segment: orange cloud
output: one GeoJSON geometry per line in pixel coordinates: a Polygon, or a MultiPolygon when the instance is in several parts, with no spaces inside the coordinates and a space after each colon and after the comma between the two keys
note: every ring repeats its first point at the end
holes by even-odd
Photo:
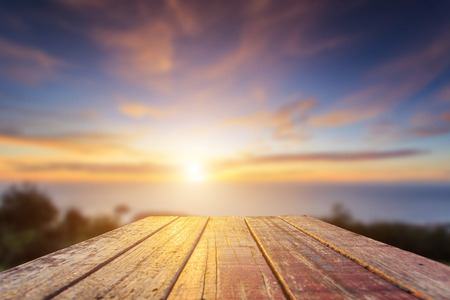
{"type": "MultiPolygon", "coordinates": [[[[236,9],[245,16],[245,21],[241,25],[239,32],[239,39],[235,45],[212,63],[197,71],[195,77],[197,81],[204,80],[209,81],[219,79],[228,79],[232,81],[241,77],[245,77],[248,71],[255,73],[259,70],[274,72],[292,67],[292,63],[286,64],[285,59],[294,55],[297,57],[314,55],[322,51],[341,46],[350,39],[341,37],[332,36],[322,37],[312,41],[307,37],[314,25],[326,17],[326,10],[324,5],[311,2],[247,1],[236,9]],[[270,68],[276,64],[277,68],[270,68]]],[[[230,12],[229,19],[234,16],[230,12]]],[[[272,81],[276,76],[272,73],[272,81]]]]}
{"type": "Polygon", "coordinates": [[[171,82],[165,76],[175,68],[174,53],[174,38],[175,32],[171,25],[163,19],[151,19],[153,20],[132,30],[121,30],[99,29],[94,32],[94,38],[100,45],[112,52],[112,56],[108,62],[108,67],[114,74],[131,80],[150,85],[153,88],[166,91],[171,82]]]}
{"type": "Polygon", "coordinates": [[[28,172],[68,171],[71,172],[98,173],[115,173],[124,175],[128,174],[145,173],[155,173],[159,174],[168,173],[172,173],[178,171],[174,166],[164,165],[146,162],[134,163],[104,163],[68,162],[61,162],[57,163],[32,164],[18,163],[12,164],[16,170],[28,172]]]}
{"type": "Polygon", "coordinates": [[[305,138],[297,131],[297,123],[305,119],[310,110],[315,106],[316,102],[315,98],[308,98],[306,99],[301,99],[277,109],[273,111],[264,111],[241,117],[228,119],[223,122],[223,125],[228,126],[249,127],[255,130],[264,130],[269,129],[273,131],[273,137],[280,139],[299,139],[303,140],[305,138]]]}
{"type": "Polygon", "coordinates": [[[17,145],[42,148],[53,149],[71,152],[87,154],[124,153],[132,153],[137,151],[135,151],[124,146],[124,141],[127,137],[98,133],[72,133],[57,135],[37,136],[13,133],[0,133],[0,143],[11,145],[17,145]]]}
{"type": "Polygon", "coordinates": [[[181,27],[184,33],[191,35],[199,33],[201,29],[200,22],[201,18],[196,11],[194,6],[189,3],[185,1],[175,0],[165,0],[168,6],[175,16],[178,23],[181,27]]]}
{"type": "Polygon", "coordinates": [[[147,116],[158,118],[162,117],[164,113],[161,110],[148,106],[138,103],[126,102],[124,102],[120,104],[119,109],[120,112],[128,116],[136,118],[139,118],[147,116]]]}
{"type": "MultiPolygon", "coordinates": [[[[231,180],[235,179],[244,180],[297,180],[330,179],[334,181],[341,181],[350,176],[353,180],[378,179],[376,172],[382,172],[376,167],[382,165],[385,170],[389,170],[390,166],[385,164],[362,165],[366,162],[385,160],[393,160],[424,155],[430,152],[414,149],[398,149],[400,150],[341,152],[322,152],[295,154],[284,154],[255,156],[249,155],[234,159],[212,161],[205,167],[211,180],[231,180]],[[365,173],[366,168],[372,168],[370,174],[365,173]]],[[[21,160],[0,160],[0,167],[4,174],[16,174],[19,178],[71,180],[176,180],[185,180],[183,172],[179,165],[168,162],[164,163],[148,161],[97,162],[81,161],[75,162],[59,161],[21,160]]],[[[394,174],[390,174],[392,178],[396,179],[394,174]]],[[[402,171],[404,176],[408,171],[402,171]]],[[[409,178],[401,176],[397,178],[409,178]]]]}
{"type": "Polygon", "coordinates": [[[442,119],[447,122],[450,122],[450,111],[446,112],[442,114],[442,119]]]}
{"type": "Polygon", "coordinates": [[[350,108],[342,110],[334,111],[322,114],[317,116],[311,117],[310,122],[313,126],[338,126],[350,124],[357,122],[363,121],[377,116],[385,110],[381,107],[374,107],[365,109],[361,108],[350,108]]]}

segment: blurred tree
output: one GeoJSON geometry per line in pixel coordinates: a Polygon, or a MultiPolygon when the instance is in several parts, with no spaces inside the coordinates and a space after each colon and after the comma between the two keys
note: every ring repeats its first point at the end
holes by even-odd
{"type": "Polygon", "coordinates": [[[340,227],[344,227],[354,221],[350,211],[343,205],[340,203],[335,203],[332,207],[332,211],[331,215],[328,219],[328,222],[338,226],[340,227]]]}
{"type": "Polygon", "coordinates": [[[33,185],[25,183],[20,186],[13,186],[6,190],[2,196],[0,210],[0,221],[3,226],[7,226],[14,230],[18,230],[33,229],[37,230],[47,226],[57,218],[58,211],[48,196],[41,192],[33,185]]]}
{"type": "Polygon", "coordinates": [[[0,265],[7,267],[13,266],[27,261],[47,253],[45,249],[55,249],[52,245],[54,241],[46,241],[47,247],[43,245],[44,241],[43,236],[46,236],[46,231],[55,223],[58,211],[48,196],[38,190],[35,186],[26,183],[18,186],[12,186],[5,191],[1,197],[0,206],[0,265]]]}
{"type": "Polygon", "coordinates": [[[114,210],[117,215],[122,215],[127,214],[130,210],[130,209],[127,205],[123,204],[120,204],[116,206],[114,210]]]}
{"type": "Polygon", "coordinates": [[[29,183],[8,188],[1,197],[0,202],[0,271],[28,261],[73,244],[117,228],[119,224],[117,217],[105,215],[91,218],[86,217],[78,210],[74,208],[68,209],[61,221],[57,220],[58,211],[48,196],[29,183]]]}
{"type": "Polygon", "coordinates": [[[119,225],[118,219],[108,215],[100,215],[92,218],[90,222],[90,226],[89,231],[88,233],[90,237],[98,236],[99,235],[112,230],[120,226],[119,225]]]}
{"type": "Polygon", "coordinates": [[[88,233],[87,233],[89,225],[89,219],[82,214],[78,209],[72,208],[65,213],[64,218],[61,223],[60,229],[64,240],[68,242],[65,244],[70,244],[79,242],[84,240],[89,237],[88,233]]]}
{"type": "Polygon", "coordinates": [[[450,233],[442,226],[437,226],[434,228],[412,224],[397,222],[376,222],[368,224],[355,220],[348,209],[341,204],[335,204],[332,209],[332,213],[330,216],[321,218],[322,220],[348,230],[374,239],[399,248],[433,259],[446,263],[450,263],[450,233]]]}

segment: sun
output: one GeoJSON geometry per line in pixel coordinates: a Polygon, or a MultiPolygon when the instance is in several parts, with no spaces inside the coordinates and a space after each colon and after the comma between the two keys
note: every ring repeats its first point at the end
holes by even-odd
{"type": "Polygon", "coordinates": [[[204,168],[202,164],[196,162],[192,162],[187,165],[186,170],[186,177],[189,181],[194,182],[202,182],[206,180],[206,174],[204,168]]]}

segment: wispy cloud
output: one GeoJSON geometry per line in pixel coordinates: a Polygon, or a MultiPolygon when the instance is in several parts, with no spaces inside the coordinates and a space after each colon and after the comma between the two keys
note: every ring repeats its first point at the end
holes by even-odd
{"type": "Polygon", "coordinates": [[[90,132],[91,133],[76,132],[37,134],[24,133],[19,131],[0,131],[0,143],[10,145],[18,145],[32,147],[52,149],[89,155],[89,154],[128,153],[137,152],[124,145],[124,141],[129,138],[119,135],[90,132]]]}
{"type": "MultiPolygon", "coordinates": [[[[313,163],[317,162],[340,163],[365,162],[383,160],[408,158],[428,154],[429,151],[414,149],[401,149],[397,150],[375,151],[343,152],[322,152],[291,154],[266,155],[258,156],[248,155],[233,159],[211,161],[205,168],[211,177],[215,178],[224,172],[232,171],[236,171],[235,177],[243,179],[250,173],[258,172],[260,178],[267,176],[272,176],[273,170],[269,168],[263,169],[259,167],[277,166],[276,172],[280,172],[285,169],[290,175],[303,174],[306,170],[299,170],[295,171],[291,168],[283,169],[287,166],[291,166],[300,163],[313,163]]],[[[98,179],[105,178],[112,176],[118,176],[124,180],[128,177],[133,178],[137,176],[150,176],[150,178],[180,178],[183,174],[183,168],[176,164],[147,161],[123,162],[67,162],[63,161],[55,162],[49,161],[45,162],[35,161],[23,162],[15,160],[16,161],[5,161],[8,168],[13,170],[22,174],[37,174],[66,173],[92,175],[96,175],[98,179]]]]}
{"type": "MultiPolygon", "coordinates": [[[[328,126],[347,125],[375,118],[390,112],[402,103],[408,100],[417,93],[426,88],[428,84],[441,75],[450,65],[450,58],[448,54],[450,50],[450,43],[447,37],[450,29],[444,28],[444,33],[437,35],[428,43],[423,44],[411,49],[408,54],[402,53],[401,55],[388,60],[373,69],[367,73],[367,86],[337,101],[331,109],[316,116],[311,119],[311,124],[318,126],[328,126]]],[[[441,99],[445,99],[448,95],[445,89],[437,96],[441,99]]]]}
{"type": "Polygon", "coordinates": [[[450,86],[447,86],[437,92],[435,96],[434,94],[434,97],[437,101],[439,103],[450,103],[450,86]]]}
{"type": "Polygon", "coordinates": [[[271,72],[280,72],[280,69],[289,69],[293,62],[289,58],[296,57],[298,62],[303,58],[317,54],[326,50],[335,49],[347,44],[350,38],[342,36],[317,36],[312,40],[310,32],[319,29],[319,24],[332,12],[326,9],[325,5],[309,2],[291,2],[259,1],[258,3],[248,2],[234,11],[230,11],[229,19],[236,15],[236,11],[246,16],[246,21],[239,25],[237,42],[212,63],[197,71],[195,78],[199,80],[213,81],[218,79],[225,80],[244,78],[250,73],[255,74],[262,71],[271,69],[271,72]],[[286,64],[286,59],[291,62],[286,64]]]}
{"type": "Polygon", "coordinates": [[[216,1],[212,2],[168,0],[156,4],[144,1],[132,1],[124,5],[112,5],[102,0],[96,2],[64,0],[66,4],[89,17],[92,24],[89,33],[94,41],[104,50],[106,67],[109,72],[160,92],[173,92],[174,86],[187,90],[193,85],[211,85],[236,82],[240,78],[246,78],[249,72],[272,69],[272,73],[282,68],[290,68],[293,57],[305,57],[340,47],[349,43],[349,37],[338,34],[323,34],[314,36],[313,32],[320,32],[321,22],[336,11],[323,4],[307,2],[247,1],[216,1]],[[119,23],[123,26],[113,25],[119,23]]]}
{"type": "Polygon", "coordinates": [[[175,168],[172,166],[146,162],[134,163],[96,163],[68,162],[53,162],[48,163],[40,163],[34,164],[26,163],[13,163],[12,166],[16,170],[24,172],[43,172],[68,171],[73,172],[96,173],[101,173],[106,174],[110,173],[123,174],[132,174],[141,173],[156,174],[173,173],[175,168]]]}
{"type": "Polygon", "coordinates": [[[428,154],[430,152],[418,149],[400,149],[398,150],[370,151],[344,152],[320,152],[312,153],[290,154],[271,155],[263,156],[255,156],[249,155],[240,159],[223,161],[217,164],[217,168],[227,168],[241,166],[268,164],[285,164],[301,162],[315,162],[319,161],[330,162],[348,162],[369,161],[376,160],[395,159],[411,157],[428,154]]]}
{"type": "Polygon", "coordinates": [[[304,99],[300,99],[274,110],[267,110],[240,117],[227,119],[222,123],[225,126],[247,127],[252,129],[261,131],[268,130],[272,131],[272,137],[279,139],[304,139],[304,133],[301,133],[297,127],[298,124],[304,121],[316,104],[316,100],[313,98],[308,98],[304,99]]]}
{"type": "Polygon", "coordinates": [[[450,111],[442,113],[442,119],[447,122],[450,122],[450,111]]]}
{"type": "Polygon", "coordinates": [[[185,1],[175,0],[165,0],[169,8],[173,13],[177,22],[181,28],[184,33],[188,35],[193,35],[197,34],[201,31],[202,27],[201,21],[202,19],[200,12],[195,5],[192,5],[192,3],[186,3],[185,1]]]}
{"type": "Polygon", "coordinates": [[[374,141],[378,141],[382,140],[387,141],[398,141],[416,139],[422,139],[437,136],[450,134],[450,112],[438,113],[418,113],[412,116],[410,122],[403,124],[393,120],[387,121],[388,120],[379,121],[369,125],[368,129],[369,129],[368,139],[374,141]]]}
{"type": "Polygon", "coordinates": [[[0,37],[0,75],[27,85],[34,85],[42,81],[55,77],[59,68],[67,65],[67,63],[60,59],[56,58],[49,54],[35,47],[22,45],[13,42],[0,37]]]}
{"type": "Polygon", "coordinates": [[[96,30],[94,34],[94,38],[100,45],[109,50],[112,56],[108,63],[108,68],[115,74],[128,79],[146,84],[156,89],[163,90],[167,90],[169,82],[165,79],[160,77],[175,69],[173,37],[174,39],[174,31],[171,25],[164,20],[152,19],[152,21],[141,25],[133,30],[123,30],[101,29],[96,30]]]}
{"type": "MultiPolygon", "coordinates": [[[[230,159],[217,161],[210,165],[210,169],[218,175],[227,178],[232,174],[230,178],[264,179],[265,178],[274,180],[279,179],[283,180],[288,178],[319,179],[345,180],[345,177],[351,174],[352,180],[357,179],[358,175],[362,178],[370,178],[371,174],[365,174],[364,170],[370,170],[374,171],[373,166],[370,162],[378,162],[382,165],[386,165],[385,161],[395,161],[403,159],[417,159],[417,157],[428,155],[431,151],[418,149],[398,149],[394,150],[360,151],[322,152],[296,153],[268,155],[245,155],[240,158],[230,159]],[[349,168],[353,172],[347,172],[349,168]]],[[[386,175],[384,180],[390,177],[386,175]]]]}
{"type": "Polygon", "coordinates": [[[4,4],[1,23],[5,25],[0,34],[0,158],[15,160],[17,174],[33,173],[37,178],[41,174],[85,174],[121,176],[182,173],[171,165],[191,160],[210,165],[213,172],[238,173],[245,169],[248,174],[299,175],[298,169],[331,177],[349,171],[356,181],[361,174],[368,178],[399,166],[398,177],[407,176],[412,167],[441,159],[442,150],[438,148],[450,134],[450,91],[447,77],[450,64],[449,22],[438,13],[441,4],[423,7],[412,5],[402,18],[394,21],[399,5],[386,8],[376,1],[290,1],[258,0],[238,1],[166,0],[162,1],[52,0],[44,6],[33,6],[22,9],[16,4],[4,4]],[[410,20],[407,35],[403,25],[410,20]],[[377,26],[379,20],[385,20],[385,26],[377,26]],[[430,157],[418,147],[430,150],[430,157]],[[38,162],[40,158],[55,160],[38,162]],[[91,119],[87,112],[96,112],[91,119]]]}
{"type": "Polygon", "coordinates": [[[162,110],[139,103],[131,102],[122,102],[119,106],[119,111],[125,115],[136,118],[140,118],[148,116],[156,118],[161,118],[164,114],[162,110]]]}
{"type": "Polygon", "coordinates": [[[378,108],[376,104],[374,106],[366,108],[356,108],[339,109],[335,111],[328,112],[320,115],[311,117],[310,122],[311,125],[320,127],[323,126],[338,126],[350,124],[362,121],[373,118],[379,115],[384,111],[384,107],[380,106],[378,108]]]}
{"type": "Polygon", "coordinates": [[[427,137],[441,135],[450,133],[450,126],[440,127],[435,127],[437,126],[431,127],[432,126],[428,127],[422,127],[412,128],[405,130],[405,131],[401,133],[406,136],[423,137],[427,137]]]}

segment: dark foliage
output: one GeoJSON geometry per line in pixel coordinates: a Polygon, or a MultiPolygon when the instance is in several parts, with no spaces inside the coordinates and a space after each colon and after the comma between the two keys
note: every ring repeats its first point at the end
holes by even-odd
{"type": "Polygon", "coordinates": [[[367,224],[354,220],[349,211],[341,205],[338,204],[334,206],[332,216],[320,218],[327,222],[348,230],[394,246],[420,255],[428,258],[447,263],[450,262],[450,233],[444,226],[425,226],[396,222],[378,222],[367,224]]]}
{"type": "Polygon", "coordinates": [[[24,184],[20,186],[12,186],[2,195],[0,209],[0,270],[9,268],[71,245],[119,227],[119,218],[105,215],[88,218],[78,210],[73,208],[68,210],[61,219],[58,219],[58,211],[51,201],[49,197],[30,184],[24,184]]]}
{"type": "Polygon", "coordinates": [[[36,189],[33,185],[28,184],[24,184],[19,187],[13,186],[6,191],[4,193],[1,200],[0,219],[0,223],[9,227],[13,230],[17,230],[20,231],[30,229],[40,229],[50,224],[57,216],[57,210],[51,201],[48,196],[36,189]]]}

